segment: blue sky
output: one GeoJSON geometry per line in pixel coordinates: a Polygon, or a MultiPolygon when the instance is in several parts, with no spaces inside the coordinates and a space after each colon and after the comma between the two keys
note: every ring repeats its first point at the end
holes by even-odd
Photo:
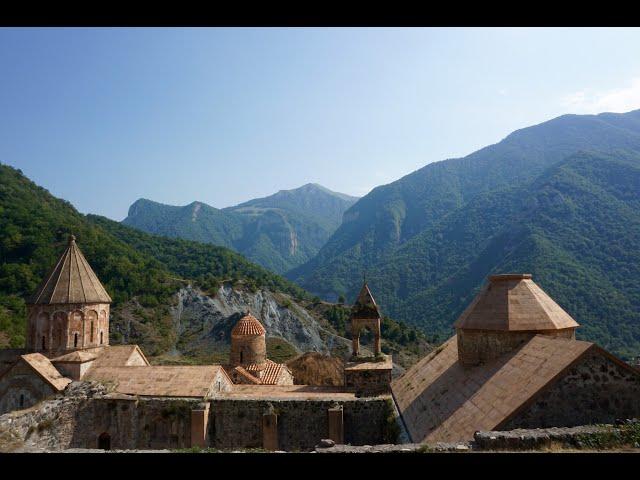
{"type": "Polygon", "coordinates": [[[431,162],[464,155],[500,140],[512,131],[566,113],[592,113],[640,109],[640,29],[434,28],[314,28],[58,29],[0,28],[0,162],[14,166],[55,195],[70,201],[83,213],[97,213],[121,221],[131,203],[141,197],[181,206],[197,199],[219,208],[314,181],[340,192],[362,196],[379,184],[388,183],[431,162]]]}

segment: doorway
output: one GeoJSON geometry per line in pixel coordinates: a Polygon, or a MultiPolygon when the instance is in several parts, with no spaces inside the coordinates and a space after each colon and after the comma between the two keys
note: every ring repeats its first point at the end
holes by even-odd
{"type": "Polygon", "coordinates": [[[98,448],[101,449],[106,450],[110,450],[110,441],[111,439],[109,434],[105,432],[98,437],[98,448]]]}

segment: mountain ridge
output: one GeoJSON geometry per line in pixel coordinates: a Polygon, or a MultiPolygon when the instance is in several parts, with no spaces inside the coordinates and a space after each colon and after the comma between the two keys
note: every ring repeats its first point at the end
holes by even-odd
{"type": "Polygon", "coordinates": [[[149,199],[138,199],[130,206],[128,215],[121,223],[149,232],[175,238],[183,238],[227,247],[241,253],[251,260],[277,273],[282,273],[312,257],[341,222],[344,211],[356,201],[355,197],[335,192],[317,184],[310,183],[294,189],[282,190],[272,195],[250,200],[234,206],[218,209],[200,201],[195,201],[183,206],[166,205],[149,199]]]}

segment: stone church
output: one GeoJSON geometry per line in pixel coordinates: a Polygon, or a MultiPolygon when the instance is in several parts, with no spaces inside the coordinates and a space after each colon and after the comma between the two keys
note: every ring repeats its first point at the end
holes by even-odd
{"type": "Polygon", "coordinates": [[[578,323],[539,287],[528,274],[494,275],[454,324],[456,334],[400,376],[392,380],[392,357],[381,352],[381,312],[365,282],[351,310],[352,356],[345,362],[342,386],[297,385],[290,369],[267,358],[265,327],[248,311],[231,330],[231,350],[227,365],[168,366],[151,365],[138,345],[109,345],[109,313],[111,299],[71,236],[67,248],[28,302],[27,348],[0,350],[0,430],[10,422],[13,433],[23,431],[23,443],[32,437],[34,415],[54,415],[48,421],[57,432],[56,448],[135,449],[213,447],[221,449],[260,448],[271,450],[309,450],[326,437],[340,444],[365,445],[411,441],[417,443],[471,441],[475,431],[604,423],[640,416],[640,371],[593,343],[575,339],[578,323]],[[76,402],[72,392],[85,385],[101,385],[102,390],[86,401],[76,402]],[[373,336],[372,353],[360,348],[360,332],[368,328],[373,336]]]}

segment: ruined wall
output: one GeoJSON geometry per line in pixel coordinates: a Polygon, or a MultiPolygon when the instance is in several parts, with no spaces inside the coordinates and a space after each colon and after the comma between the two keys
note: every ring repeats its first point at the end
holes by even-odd
{"type": "Polygon", "coordinates": [[[277,416],[278,450],[311,450],[324,438],[329,438],[329,409],[338,405],[343,406],[344,442],[356,445],[386,443],[395,440],[390,438],[393,434],[393,404],[389,397],[381,397],[347,401],[309,400],[216,400],[211,403],[209,423],[209,442],[212,447],[223,449],[242,448],[263,448],[263,414],[272,410],[277,416]]]}
{"type": "Polygon", "coordinates": [[[31,407],[43,399],[56,393],[52,387],[40,377],[34,373],[33,369],[27,365],[21,360],[8,371],[0,378],[0,414],[15,410],[31,407]]]}
{"type": "Polygon", "coordinates": [[[462,329],[457,329],[457,336],[458,354],[460,362],[466,366],[478,365],[517,348],[529,340],[537,334],[540,334],[565,338],[575,338],[575,329],[571,328],[569,329],[546,331],[525,331],[521,332],[515,331],[493,331],[462,329]]]}
{"type": "Polygon", "coordinates": [[[554,426],[572,426],[602,423],[613,423],[616,419],[640,417],[640,375],[621,366],[597,351],[591,351],[576,365],[569,370],[566,375],[544,392],[526,409],[497,429],[508,430],[519,428],[544,428],[554,426]]]}
{"type": "Polygon", "coordinates": [[[191,446],[191,410],[199,408],[201,402],[195,399],[139,398],[125,395],[111,394],[104,398],[95,399],[78,412],[76,426],[70,446],[80,448],[99,448],[99,437],[108,437],[110,449],[160,449],[187,448],[191,446]]]}

